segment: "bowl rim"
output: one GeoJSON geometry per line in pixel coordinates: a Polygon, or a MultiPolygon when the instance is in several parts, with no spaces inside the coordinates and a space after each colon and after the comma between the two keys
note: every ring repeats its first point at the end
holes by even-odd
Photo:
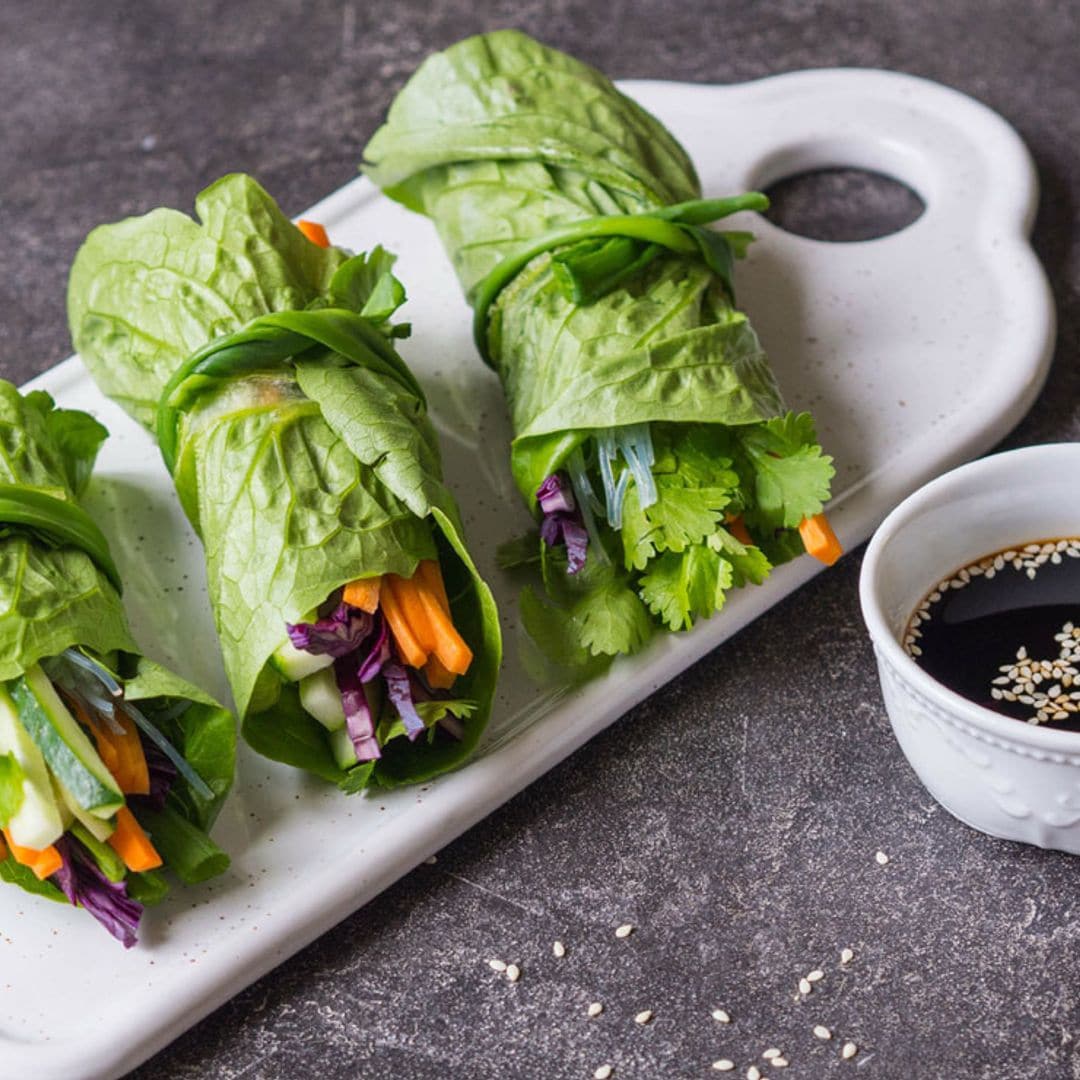
{"type": "MultiPolygon", "coordinates": [[[[1073,467],[1080,477],[1080,442],[1056,442],[1039,444],[993,454],[950,470],[916,490],[895,507],[876,530],[867,548],[860,572],[859,595],[863,619],[875,648],[903,680],[954,716],[1003,741],[1036,749],[1080,756],[1080,733],[1031,724],[1008,717],[969,700],[931,676],[909,655],[893,632],[882,606],[880,592],[882,559],[890,542],[916,516],[951,488],[975,482],[989,490],[996,475],[1011,468],[1020,458],[1031,464],[1041,457],[1053,462],[1071,458],[1073,467]]],[[[955,568],[942,569],[942,576],[955,568]]]]}

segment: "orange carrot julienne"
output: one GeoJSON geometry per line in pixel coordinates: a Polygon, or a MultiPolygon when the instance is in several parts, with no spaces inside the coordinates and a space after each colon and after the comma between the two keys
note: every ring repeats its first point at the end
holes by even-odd
{"type": "Polygon", "coordinates": [[[843,549],[824,512],[804,519],[798,527],[806,552],[828,566],[832,565],[843,555],[843,549]]]}
{"type": "Polygon", "coordinates": [[[424,668],[424,674],[431,689],[450,689],[456,680],[456,675],[445,667],[436,655],[431,655],[424,668]]]}
{"type": "Polygon", "coordinates": [[[730,515],[725,519],[725,523],[730,533],[742,544],[748,546],[754,546],[754,541],[747,528],[741,515],[730,515]]]}
{"type": "Polygon", "coordinates": [[[380,590],[380,607],[388,623],[400,656],[410,666],[421,669],[427,661],[428,653],[418,639],[408,620],[400,601],[395,579],[397,575],[386,575],[380,590]]]}
{"type": "Polygon", "coordinates": [[[8,850],[4,839],[0,835],[0,860],[5,860],[8,856],[8,850]]]}
{"type": "Polygon", "coordinates": [[[301,219],[296,223],[299,229],[308,240],[317,245],[324,248],[328,248],[331,246],[328,236],[324,227],[319,223],[301,219]]]}
{"type": "Polygon", "coordinates": [[[420,584],[417,577],[408,579],[395,575],[388,575],[388,582],[392,583],[394,595],[415,638],[429,656],[433,651],[436,643],[434,629],[431,625],[420,597],[420,584]]]}
{"type": "Polygon", "coordinates": [[[454,626],[448,613],[442,606],[435,593],[428,589],[421,587],[416,590],[435,639],[432,651],[444,667],[455,674],[462,675],[466,673],[473,659],[472,651],[462,638],[454,626]]]}
{"type": "MultiPolygon", "coordinates": [[[[121,729],[118,734],[109,724],[102,722],[88,724],[103,762],[116,781],[122,793],[146,795],[150,790],[149,770],[141,740],[135,724],[125,717],[116,714],[111,722],[121,729]]],[[[78,714],[82,720],[84,714],[80,708],[78,714]]]]}
{"type": "Polygon", "coordinates": [[[368,578],[358,579],[346,585],[343,591],[343,602],[351,606],[372,614],[378,609],[380,597],[381,577],[377,576],[368,578]]]}
{"type": "Polygon", "coordinates": [[[129,808],[123,805],[117,811],[115,818],[116,827],[108,839],[108,843],[132,872],[142,872],[160,867],[163,863],[161,857],[129,808]]]}
{"type": "Polygon", "coordinates": [[[421,560],[418,566],[417,573],[423,583],[433,592],[446,613],[450,615],[450,605],[439,562],[435,560],[421,560]]]}
{"type": "Polygon", "coordinates": [[[39,880],[44,880],[60,869],[63,864],[62,857],[56,847],[52,845],[41,850],[24,847],[15,843],[12,839],[8,830],[4,829],[3,834],[12,855],[18,863],[25,866],[31,870],[39,880]]]}

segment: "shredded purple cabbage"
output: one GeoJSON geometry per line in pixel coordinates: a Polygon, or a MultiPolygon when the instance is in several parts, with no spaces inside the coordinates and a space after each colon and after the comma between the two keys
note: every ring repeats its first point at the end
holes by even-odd
{"type": "Polygon", "coordinates": [[[178,774],[177,770],[170,759],[153,743],[141,737],[142,745],[149,772],[149,793],[145,796],[137,796],[145,800],[147,804],[159,810],[164,807],[166,798],[174,783],[178,774]]]}
{"type": "Polygon", "coordinates": [[[83,907],[104,926],[107,931],[124,945],[127,950],[137,944],[137,933],[144,907],[127,896],[126,883],[111,883],[101,872],[93,858],[75,838],[66,835],[54,843],[62,858],[62,867],[51,877],[73,905],[83,907]]]}
{"type": "Polygon", "coordinates": [[[360,664],[358,675],[361,683],[367,683],[371,681],[379,674],[383,667],[391,657],[391,647],[389,630],[387,620],[380,614],[376,614],[376,629],[374,633],[374,640],[367,655],[360,664]]]}
{"type": "Polygon", "coordinates": [[[576,508],[571,484],[557,472],[548,476],[539,487],[536,494],[542,512],[546,515],[558,513],[572,513],[576,508]]]}
{"type": "Polygon", "coordinates": [[[548,547],[554,547],[560,544],[566,545],[568,562],[567,570],[568,574],[576,574],[584,567],[587,555],[589,535],[575,502],[570,483],[557,473],[548,476],[537,491],[537,498],[544,515],[540,527],[541,538],[548,547]]]}
{"type": "Polygon", "coordinates": [[[328,655],[338,658],[356,650],[371,632],[373,620],[371,615],[342,602],[332,614],[313,623],[285,624],[291,642],[296,649],[319,655],[328,655]]]}
{"type": "Polygon", "coordinates": [[[360,763],[381,758],[381,751],[376,737],[374,721],[361,680],[356,657],[340,657],[335,660],[334,667],[335,678],[340,694],[345,717],[347,730],[360,763]]]}
{"type": "Polygon", "coordinates": [[[382,673],[386,682],[388,695],[396,709],[410,741],[415,741],[425,730],[425,725],[415,708],[413,700],[413,689],[406,669],[399,663],[394,662],[383,665],[382,673]]]}

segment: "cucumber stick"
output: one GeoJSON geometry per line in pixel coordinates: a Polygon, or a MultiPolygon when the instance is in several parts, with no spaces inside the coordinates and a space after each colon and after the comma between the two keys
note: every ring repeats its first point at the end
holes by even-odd
{"type": "Polygon", "coordinates": [[[82,808],[68,789],[54,778],[54,787],[62,806],[62,810],[66,809],[73,820],[80,823],[97,841],[105,842],[115,830],[115,822],[111,819],[106,820],[95,816],[82,808]]]}
{"type": "Polygon", "coordinates": [[[23,725],[40,751],[51,771],[83,810],[98,818],[110,818],[124,802],[124,797],[87,736],[64,705],[46,675],[38,665],[34,665],[20,678],[10,681],[7,685],[23,725]]]}
{"type": "Polygon", "coordinates": [[[16,705],[4,687],[0,684],[0,753],[13,755],[24,774],[22,804],[7,824],[7,828],[12,840],[19,845],[37,850],[47,848],[63,835],[64,829],[59,807],[54,795],[43,756],[21,723],[16,705]]]}
{"type": "Polygon", "coordinates": [[[347,730],[344,726],[329,734],[329,741],[332,753],[338,766],[343,769],[347,769],[358,763],[358,757],[347,730]]]}
{"type": "Polygon", "coordinates": [[[299,695],[301,704],[305,710],[331,732],[338,730],[346,724],[341,694],[337,684],[333,669],[328,667],[307,676],[299,682],[299,695]]]}
{"type": "Polygon", "coordinates": [[[271,656],[270,663],[282,676],[286,681],[297,682],[317,672],[330,667],[333,663],[334,657],[325,654],[319,655],[296,649],[287,639],[271,656]]]}

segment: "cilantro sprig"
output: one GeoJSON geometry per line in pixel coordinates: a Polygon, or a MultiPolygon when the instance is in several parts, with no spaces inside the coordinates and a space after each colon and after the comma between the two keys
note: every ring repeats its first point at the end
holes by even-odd
{"type": "Polygon", "coordinates": [[[603,522],[599,539],[603,553],[591,546],[584,571],[568,575],[564,549],[543,546],[534,533],[501,554],[505,565],[542,564],[546,599],[530,588],[521,599],[526,629],[555,666],[581,671],[592,670],[598,660],[639,650],[660,626],[674,631],[687,630],[724,608],[730,589],[764,582],[774,566],[803,552],[797,528],[802,519],[821,512],[834,470],[830,458],[822,453],[810,415],[791,413],[771,420],[738,428],[701,424],[653,424],[655,501],[643,507],[633,479],[627,485],[618,532],[603,522]]]}

